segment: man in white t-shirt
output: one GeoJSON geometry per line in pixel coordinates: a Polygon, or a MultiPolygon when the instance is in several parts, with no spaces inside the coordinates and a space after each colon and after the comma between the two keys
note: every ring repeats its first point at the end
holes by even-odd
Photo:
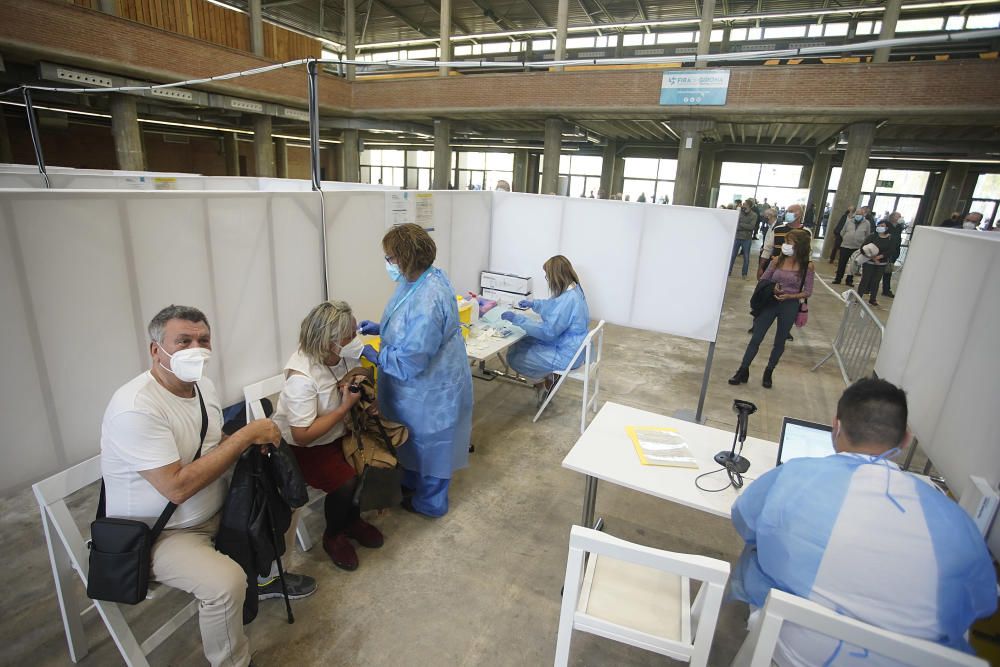
{"type": "MultiPolygon", "coordinates": [[[[215,550],[213,543],[227,489],[224,477],[245,449],[255,444],[279,444],[281,435],[272,420],[256,420],[230,436],[223,436],[221,407],[213,383],[201,373],[211,354],[211,332],[204,314],[195,308],[171,305],[158,313],[149,324],[151,368],[115,391],[102,420],[101,462],[106,491],[106,516],[144,520],[152,526],[170,501],[178,506],[152,549],[151,579],[193,594],[199,601],[199,618],[205,656],[213,666],[246,666],[250,661],[249,645],[242,625],[242,608],[247,586],[246,574],[236,562],[215,550]],[[200,457],[194,461],[200,442],[202,415],[197,389],[201,392],[207,413],[207,429],[200,457]]],[[[314,580],[293,574],[290,588],[315,590],[314,580]]],[[[267,593],[267,583],[259,591],[259,597],[276,597],[267,593]]]]}

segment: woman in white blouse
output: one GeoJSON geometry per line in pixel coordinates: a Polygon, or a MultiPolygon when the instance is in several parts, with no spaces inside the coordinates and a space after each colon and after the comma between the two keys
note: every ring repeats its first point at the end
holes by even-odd
{"type": "Polygon", "coordinates": [[[324,508],[326,523],[322,545],[336,566],[346,570],[355,570],[358,566],[358,557],[351,539],[368,548],[377,548],[383,545],[383,537],[379,530],[361,519],[359,510],[352,501],[356,480],[355,470],[344,458],[341,440],[347,432],[346,425],[351,409],[359,401],[359,394],[349,391],[347,373],[359,365],[361,342],[356,336],[357,324],[349,305],[342,301],[329,301],[314,307],[301,324],[298,349],[284,367],[285,381],[273,419],[297,460],[307,484],[326,492],[324,508]]]}

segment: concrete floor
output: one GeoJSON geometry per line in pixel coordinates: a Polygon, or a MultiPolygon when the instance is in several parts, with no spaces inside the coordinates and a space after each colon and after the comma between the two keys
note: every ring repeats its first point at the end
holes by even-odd
{"type": "MultiPolygon", "coordinates": [[[[578,437],[579,385],[567,384],[539,422],[533,425],[534,393],[516,385],[476,380],[475,453],[469,468],[457,474],[452,485],[450,514],[432,521],[396,509],[371,520],[386,534],[386,545],[378,551],[360,550],[361,568],[352,574],[334,568],[320,547],[292,556],[291,569],[317,577],[320,589],[314,596],[294,603],[295,625],[286,624],[281,601],[262,602],[260,615],[249,629],[256,665],[392,665],[449,666],[552,664],[570,526],[580,518],[584,480],[559,465],[578,437]]],[[[748,384],[733,389],[725,381],[735,371],[748,339],[748,301],[755,282],[739,280],[739,261],[729,284],[705,409],[708,424],[729,430],[735,425],[732,398],[751,399],[760,409],[750,420],[750,435],[775,440],[784,414],[829,423],[844,384],[834,360],[814,373],[808,369],[826,354],[841,317],[839,301],[817,282],[808,327],[794,332],[769,391],[759,385],[771,338],[766,339],[748,384]]],[[[44,666],[69,664],[37,509],[30,490],[0,501],[0,558],[5,565],[8,601],[0,607],[0,664],[44,666]]],[[[608,326],[600,398],[666,414],[697,405],[708,344],[616,326],[608,326]]],[[[742,545],[729,522],[604,483],[599,490],[597,508],[611,534],[646,545],[734,561],[742,545]]],[[[577,665],[662,665],[672,661],[579,632],[573,639],[571,662],[577,665]]],[[[196,620],[190,621],[150,657],[153,665],[204,665],[196,620]]],[[[723,608],[710,664],[727,665],[745,636],[745,607],[733,604],[723,608]]],[[[115,665],[122,661],[95,613],[87,621],[91,651],[82,665],[115,665]]],[[[185,595],[173,591],[164,601],[128,610],[142,636],[185,602],[185,595]]],[[[96,495],[92,488],[73,500],[73,509],[82,526],[91,521],[96,495]]],[[[314,536],[322,533],[321,505],[306,520],[314,536]]],[[[831,265],[820,262],[820,273],[829,276],[831,265]]]]}

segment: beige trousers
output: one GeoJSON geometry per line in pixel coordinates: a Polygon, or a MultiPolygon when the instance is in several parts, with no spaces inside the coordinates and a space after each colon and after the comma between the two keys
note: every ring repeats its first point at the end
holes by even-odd
{"type": "Polygon", "coordinates": [[[194,595],[199,602],[199,618],[204,654],[213,667],[245,667],[250,661],[249,643],[243,629],[242,612],[247,583],[246,574],[236,562],[215,550],[213,540],[219,525],[220,513],[203,523],[189,528],[164,530],[152,548],[151,579],[194,595]]]}

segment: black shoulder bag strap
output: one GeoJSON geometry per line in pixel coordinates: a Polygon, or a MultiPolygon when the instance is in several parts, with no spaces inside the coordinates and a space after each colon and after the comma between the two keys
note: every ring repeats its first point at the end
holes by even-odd
{"type": "MultiPolygon", "coordinates": [[[[196,460],[200,457],[207,432],[208,426],[208,419],[206,406],[200,389],[196,382],[195,390],[199,400],[201,416],[200,445],[192,461],[196,460]]],[[[150,536],[151,542],[155,542],[176,509],[177,505],[173,502],[169,502],[152,528],[150,536]]],[[[102,483],[97,514],[97,518],[104,518],[106,510],[105,508],[106,498],[105,485],[102,477],[102,483]]]]}

